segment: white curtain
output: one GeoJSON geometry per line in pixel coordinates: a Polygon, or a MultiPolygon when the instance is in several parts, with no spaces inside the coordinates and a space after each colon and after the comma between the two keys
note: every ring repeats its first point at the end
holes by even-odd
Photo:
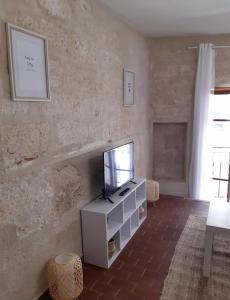
{"type": "Polygon", "coordinates": [[[189,194],[190,198],[205,200],[209,200],[210,178],[210,158],[211,152],[210,133],[209,129],[211,124],[210,113],[210,98],[214,88],[215,62],[215,52],[213,49],[213,45],[208,43],[203,43],[199,45],[199,54],[197,68],[195,93],[193,126],[191,158],[189,170],[189,194]]]}

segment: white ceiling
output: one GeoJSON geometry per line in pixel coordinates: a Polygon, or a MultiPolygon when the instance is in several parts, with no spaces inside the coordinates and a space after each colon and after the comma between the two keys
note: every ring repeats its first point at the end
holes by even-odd
{"type": "Polygon", "coordinates": [[[187,35],[212,34],[230,33],[230,0],[98,0],[102,3],[107,5],[115,14],[119,16],[127,23],[139,31],[149,36],[164,36],[187,35]]]}

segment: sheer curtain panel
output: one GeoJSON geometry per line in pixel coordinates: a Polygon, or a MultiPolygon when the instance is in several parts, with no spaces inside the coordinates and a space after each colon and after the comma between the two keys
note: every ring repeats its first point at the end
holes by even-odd
{"type": "Polygon", "coordinates": [[[210,179],[209,175],[210,167],[210,127],[211,123],[210,116],[210,98],[214,88],[215,62],[215,52],[212,44],[206,43],[199,44],[199,52],[197,68],[194,107],[192,141],[191,158],[189,170],[189,197],[195,199],[208,200],[209,195],[208,188],[210,179]]]}

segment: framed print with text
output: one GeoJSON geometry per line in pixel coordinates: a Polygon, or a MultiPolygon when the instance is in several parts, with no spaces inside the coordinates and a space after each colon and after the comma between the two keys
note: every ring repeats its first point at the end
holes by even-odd
{"type": "Polygon", "coordinates": [[[123,90],[124,88],[123,94],[124,100],[123,98],[124,106],[129,106],[134,104],[134,98],[135,80],[135,73],[130,71],[124,70],[124,75],[123,90]]]}
{"type": "Polygon", "coordinates": [[[6,24],[7,29],[8,57],[12,100],[17,101],[50,101],[50,94],[48,72],[48,55],[47,40],[45,37],[25,29],[19,27],[9,23],[6,24]]]}

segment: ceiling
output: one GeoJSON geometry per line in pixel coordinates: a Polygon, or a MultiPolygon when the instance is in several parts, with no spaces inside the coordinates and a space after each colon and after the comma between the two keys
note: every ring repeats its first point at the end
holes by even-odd
{"type": "Polygon", "coordinates": [[[108,6],[114,13],[120,17],[127,23],[139,31],[149,36],[155,37],[160,36],[194,35],[207,34],[221,34],[230,33],[230,0],[100,0],[98,1],[108,6]]]}

